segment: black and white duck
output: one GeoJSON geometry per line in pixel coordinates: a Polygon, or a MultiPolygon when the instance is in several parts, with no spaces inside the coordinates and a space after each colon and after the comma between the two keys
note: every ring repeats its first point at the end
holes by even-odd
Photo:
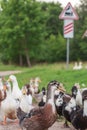
{"type": "Polygon", "coordinates": [[[33,97],[32,96],[32,91],[31,93],[30,88],[28,84],[27,84],[23,86],[21,90],[22,94],[21,98],[20,99],[20,107],[24,112],[29,113],[32,108],[34,108],[34,106],[32,104],[33,97]]]}
{"type": "MultiPolygon", "coordinates": [[[[65,109],[66,106],[71,99],[71,95],[66,93],[62,91],[60,91],[58,97],[55,101],[55,102],[57,113],[59,116],[64,116],[65,117],[66,110],[65,109]]],[[[65,118],[64,127],[68,127],[68,123],[67,118],[65,118]]]]}
{"type": "Polygon", "coordinates": [[[42,90],[42,96],[41,100],[38,104],[39,107],[41,107],[45,105],[46,101],[46,92],[47,94],[45,87],[43,87],[42,90]]]}
{"type": "Polygon", "coordinates": [[[84,96],[82,101],[83,103],[83,107],[74,114],[72,119],[71,121],[72,125],[76,128],[74,129],[85,130],[87,129],[87,95],[85,96],[84,96]]]}
{"type": "MultiPolygon", "coordinates": [[[[72,88],[72,96],[69,102],[66,104],[65,105],[63,109],[63,114],[66,120],[66,121],[71,123],[71,119],[73,118],[73,114],[77,112],[75,111],[77,111],[81,108],[79,107],[81,106],[77,105],[76,97],[77,95],[77,91],[78,91],[76,87],[74,85],[72,88]]],[[[68,127],[69,127],[69,126],[68,125],[68,127]]]]}

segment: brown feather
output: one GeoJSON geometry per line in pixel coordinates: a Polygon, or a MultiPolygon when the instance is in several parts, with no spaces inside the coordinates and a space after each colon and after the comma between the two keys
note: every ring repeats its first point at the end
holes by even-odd
{"type": "Polygon", "coordinates": [[[6,97],[6,92],[4,90],[0,90],[0,102],[4,100],[6,97]]]}
{"type": "Polygon", "coordinates": [[[19,119],[20,126],[22,130],[24,129],[25,130],[45,130],[52,126],[55,121],[56,121],[57,117],[56,110],[54,102],[54,93],[57,88],[58,88],[59,84],[59,81],[58,83],[55,79],[54,81],[52,81],[48,84],[47,89],[47,101],[45,105],[46,106],[41,107],[41,108],[39,107],[35,108],[30,111],[30,113],[25,113],[27,114],[22,117],[22,115],[23,115],[21,110],[19,109],[18,108],[17,115],[19,119]]]}
{"type": "Polygon", "coordinates": [[[24,118],[24,119],[20,124],[21,128],[25,127],[26,129],[27,130],[43,130],[49,128],[51,125],[52,127],[52,125],[56,120],[57,118],[56,113],[53,113],[52,106],[50,104],[46,104],[45,106],[38,109],[34,111],[33,109],[33,111],[35,115],[34,115],[30,118],[24,118]]]}

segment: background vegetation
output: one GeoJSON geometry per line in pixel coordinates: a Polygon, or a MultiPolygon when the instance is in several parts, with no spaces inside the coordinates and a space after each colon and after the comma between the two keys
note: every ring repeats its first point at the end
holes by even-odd
{"type": "MultiPolygon", "coordinates": [[[[0,6],[1,4],[0,13],[0,62],[2,62],[5,64],[13,64],[17,65],[24,66],[26,65],[30,67],[35,64],[40,63],[52,63],[56,62],[65,61],[66,59],[66,39],[63,38],[63,21],[58,18],[60,13],[63,9],[60,3],[55,3],[51,2],[51,3],[42,2],[38,2],[35,0],[0,0],[0,6]]],[[[82,38],[83,33],[86,31],[87,25],[87,0],[81,0],[81,5],[78,7],[74,7],[78,13],[79,17],[79,21],[75,21],[75,34],[73,39],[70,39],[70,61],[80,61],[78,60],[86,61],[87,59],[87,38],[82,38]]]]}
{"type": "MultiPolygon", "coordinates": [[[[42,87],[47,87],[47,84],[52,80],[56,80],[64,84],[64,86],[66,90],[66,91],[70,93],[71,91],[72,86],[76,83],[79,83],[81,87],[87,87],[87,69],[84,67],[87,65],[85,62],[83,68],[80,70],[74,70],[72,69],[73,65],[73,64],[74,63],[70,64],[68,71],[66,68],[66,64],[64,63],[56,63],[54,64],[47,64],[35,65],[35,66],[31,68],[25,67],[23,69],[23,67],[3,65],[1,63],[0,67],[0,71],[3,70],[3,71],[10,70],[20,70],[22,73],[15,74],[15,75],[17,78],[18,83],[20,88],[22,88],[22,86],[28,83],[29,83],[31,78],[40,77],[41,81],[40,86],[39,84],[40,91],[42,87]]],[[[5,75],[5,79],[8,79],[9,75],[7,75],[6,77],[5,75]]]]}
{"type": "MultiPolygon", "coordinates": [[[[70,92],[71,88],[74,83],[79,82],[82,86],[82,84],[86,84],[87,86],[87,79],[86,81],[87,75],[86,70],[84,67],[82,70],[78,71],[73,71],[72,69],[72,65],[71,63],[75,61],[87,61],[87,37],[83,37],[83,35],[87,28],[87,0],[81,0],[81,4],[78,6],[74,7],[78,13],[79,17],[79,21],[74,21],[75,28],[74,26],[75,31],[74,38],[70,40],[70,67],[67,71],[65,68],[66,54],[66,39],[64,39],[63,34],[63,21],[58,18],[60,14],[63,9],[60,3],[59,2],[55,3],[51,2],[52,3],[40,2],[39,2],[35,0],[0,0],[0,38],[0,71],[5,70],[21,70],[22,72],[23,73],[16,74],[20,88],[24,85],[24,84],[29,83],[30,78],[38,76],[40,77],[42,81],[40,85],[40,90],[43,86],[47,86],[47,83],[51,80],[58,80],[58,81],[63,83],[68,92],[70,92]],[[25,67],[28,66],[27,68],[25,67]]],[[[8,76],[5,77],[8,78],[8,76]]]]}

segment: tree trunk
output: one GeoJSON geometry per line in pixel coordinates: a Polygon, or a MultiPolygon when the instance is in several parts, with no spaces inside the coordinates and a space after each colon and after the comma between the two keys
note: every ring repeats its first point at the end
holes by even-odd
{"type": "Polygon", "coordinates": [[[26,37],[28,36],[25,36],[25,37],[22,43],[26,43],[22,45],[24,45],[24,48],[26,60],[28,67],[31,67],[31,61],[30,63],[29,53],[27,52],[29,52],[27,44],[27,38],[26,37]]]}
{"type": "Polygon", "coordinates": [[[31,64],[28,52],[28,51],[27,47],[25,50],[25,54],[27,62],[28,67],[31,67],[31,64]]]}
{"type": "Polygon", "coordinates": [[[19,62],[20,66],[23,66],[23,59],[21,54],[19,54],[19,62]]]}

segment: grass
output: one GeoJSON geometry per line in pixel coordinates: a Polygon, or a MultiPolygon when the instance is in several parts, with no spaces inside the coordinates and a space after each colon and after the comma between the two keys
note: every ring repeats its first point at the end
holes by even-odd
{"type": "MultiPolygon", "coordinates": [[[[42,82],[40,84],[40,89],[45,86],[46,87],[48,86],[46,85],[50,82],[48,81],[55,80],[56,80],[63,83],[68,93],[69,92],[71,91],[71,87],[76,83],[78,82],[81,86],[83,83],[87,85],[87,69],[83,68],[82,70],[72,70],[72,68],[73,64],[70,64],[68,71],[66,68],[66,64],[64,63],[56,63],[54,64],[43,64],[34,66],[31,68],[24,67],[24,68],[16,66],[10,66],[2,65],[1,63],[0,67],[0,71],[13,70],[21,70],[22,72],[23,73],[15,74],[17,78],[20,88],[25,84],[30,82],[29,81],[32,77],[36,77],[36,76],[40,77],[40,78],[42,82]]],[[[8,78],[8,76],[5,77],[8,78]]]]}

